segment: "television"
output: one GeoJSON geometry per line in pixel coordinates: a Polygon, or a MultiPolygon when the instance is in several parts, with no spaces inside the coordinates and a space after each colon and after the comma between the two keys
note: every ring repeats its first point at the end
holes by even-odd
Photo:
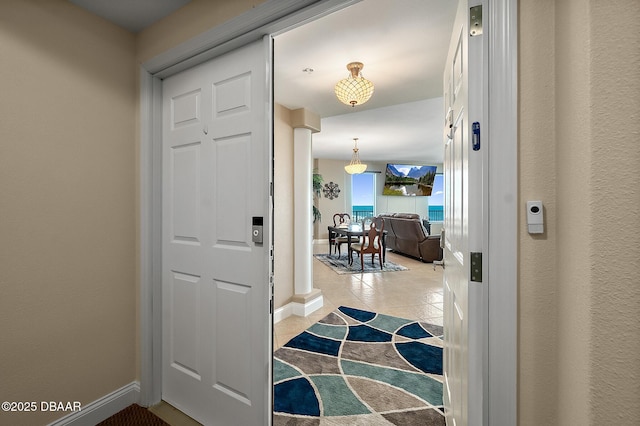
{"type": "Polygon", "coordinates": [[[432,191],[435,176],[437,167],[425,165],[407,164],[388,163],[386,167],[385,177],[385,181],[382,195],[393,196],[430,196],[432,191]]]}

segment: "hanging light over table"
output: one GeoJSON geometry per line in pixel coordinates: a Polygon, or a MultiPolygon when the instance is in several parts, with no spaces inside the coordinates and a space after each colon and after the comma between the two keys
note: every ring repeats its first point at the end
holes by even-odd
{"type": "Polygon", "coordinates": [[[368,101],[371,97],[374,91],[374,87],[373,83],[362,76],[360,72],[364,65],[359,62],[351,62],[346,66],[350,73],[349,77],[339,81],[335,87],[335,93],[338,99],[345,104],[354,107],[368,101]]]}
{"type": "Polygon", "coordinates": [[[367,169],[367,165],[360,162],[357,145],[358,138],[354,138],[354,147],[351,161],[349,165],[345,166],[345,171],[350,174],[361,174],[367,169]]]}

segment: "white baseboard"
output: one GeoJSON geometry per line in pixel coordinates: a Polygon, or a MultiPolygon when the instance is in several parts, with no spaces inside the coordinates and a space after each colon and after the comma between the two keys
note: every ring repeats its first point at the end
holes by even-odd
{"type": "Polygon", "coordinates": [[[322,307],[324,303],[323,296],[321,295],[314,299],[309,301],[305,304],[292,302],[292,310],[294,315],[305,317],[309,315],[322,307]]]}
{"type": "Polygon", "coordinates": [[[292,315],[300,316],[305,317],[309,315],[315,311],[321,308],[324,303],[322,295],[304,304],[295,302],[291,302],[284,306],[275,310],[274,313],[274,324],[279,322],[287,318],[292,315]]]}
{"type": "Polygon", "coordinates": [[[79,426],[93,426],[101,422],[132,404],[137,403],[140,399],[140,386],[139,382],[133,382],[93,402],[81,407],[80,411],[73,412],[49,424],[48,426],[64,426],[68,425],[79,426]]]}
{"type": "Polygon", "coordinates": [[[287,318],[293,314],[292,303],[288,303],[290,304],[285,305],[282,307],[275,309],[274,314],[274,324],[275,324],[287,318]]]}

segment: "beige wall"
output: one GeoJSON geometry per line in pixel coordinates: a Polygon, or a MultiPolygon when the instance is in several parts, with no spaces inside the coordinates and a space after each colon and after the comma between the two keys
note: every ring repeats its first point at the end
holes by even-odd
{"type": "Polygon", "coordinates": [[[593,367],[590,360],[590,343],[595,336],[589,313],[590,305],[593,301],[591,291],[594,284],[590,269],[592,259],[591,232],[583,232],[593,226],[593,208],[596,194],[588,183],[593,173],[593,147],[600,142],[592,140],[591,125],[584,125],[593,119],[589,107],[589,87],[591,83],[589,73],[589,45],[591,37],[587,1],[557,2],[555,13],[555,64],[556,68],[555,91],[555,135],[557,215],[558,236],[556,249],[557,265],[557,331],[558,423],[574,421],[580,424],[588,424],[593,408],[590,401],[593,367]]]}
{"type": "Polygon", "coordinates": [[[180,44],[261,4],[266,0],[238,0],[193,0],[172,14],[154,24],[137,35],[137,55],[139,63],[143,63],[164,52],[180,44]]]}
{"type": "Polygon", "coordinates": [[[323,178],[323,185],[333,182],[337,184],[340,190],[338,197],[331,200],[325,197],[322,191],[318,200],[316,200],[317,206],[320,211],[322,216],[320,221],[315,223],[314,230],[315,232],[314,239],[328,239],[328,225],[333,225],[333,214],[341,212],[350,212],[350,200],[349,196],[350,186],[350,182],[349,175],[344,171],[345,161],[325,159],[314,159],[317,173],[321,174],[323,178]]]}
{"type": "MultiPolygon", "coordinates": [[[[592,0],[588,2],[591,39],[590,72],[590,86],[582,86],[589,91],[591,120],[590,129],[592,143],[591,172],[588,186],[592,194],[590,206],[592,208],[589,259],[589,272],[591,276],[591,302],[587,310],[592,325],[590,365],[592,369],[591,383],[593,391],[588,402],[592,405],[592,424],[637,424],[640,417],[640,287],[638,280],[640,273],[640,163],[638,144],[640,137],[640,3],[635,0],[604,2],[592,0]]],[[[574,147],[581,147],[580,137],[574,136],[574,147]]]]}
{"type": "Polygon", "coordinates": [[[294,210],[294,193],[293,189],[294,179],[293,148],[294,138],[290,115],[291,111],[280,105],[276,104],[274,110],[274,252],[275,256],[274,263],[274,308],[278,309],[289,303],[295,293],[294,284],[294,234],[293,230],[294,210]]]}
{"type": "Polygon", "coordinates": [[[640,4],[634,0],[611,2],[573,0],[560,2],[520,2],[519,121],[519,177],[521,206],[529,199],[541,199],[545,202],[546,234],[534,237],[526,233],[524,208],[520,216],[519,291],[519,425],[636,424],[640,415],[639,383],[640,367],[639,317],[640,291],[638,285],[640,246],[638,237],[640,200],[638,166],[640,159],[637,143],[639,133],[640,93],[638,36],[639,32],[640,4]]]}
{"type": "Polygon", "coordinates": [[[555,183],[556,163],[555,140],[555,89],[554,1],[538,2],[520,2],[519,37],[519,135],[519,205],[523,206],[520,211],[519,242],[519,339],[519,375],[519,425],[557,425],[558,408],[557,369],[557,261],[556,190],[555,183]],[[527,233],[524,206],[527,200],[540,200],[544,201],[545,235],[531,235],[527,233]]]}
{"type": "MultiPolygon", "coordinates": [[[[62,0],[3,0],[0,4],[0,82],[2,86],[0,108],[0,302],[0,401],[78,401],[87,404],[135,380],[136,314],[135,271],[135,107],[134,36],[62,0]]],[[[29,413],[19,414],[0,412],[0,424],[45,424],[66,413],[29,413]]]]}

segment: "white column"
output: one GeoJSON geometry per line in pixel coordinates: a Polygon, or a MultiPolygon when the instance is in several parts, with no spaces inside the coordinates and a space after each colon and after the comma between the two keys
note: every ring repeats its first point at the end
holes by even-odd
{"type": "Polygon", "coordinates": [[[313,272],[312,268],[313,252],[313,244],[312,237],[313,233],[312,198],[312,166],[313,160],[311,146],[312,130],[305,128],[294,128],[294,135],[294,207],[294,285],[295,295],[302,295],[311,293],[313,285],[313,272]]]}

